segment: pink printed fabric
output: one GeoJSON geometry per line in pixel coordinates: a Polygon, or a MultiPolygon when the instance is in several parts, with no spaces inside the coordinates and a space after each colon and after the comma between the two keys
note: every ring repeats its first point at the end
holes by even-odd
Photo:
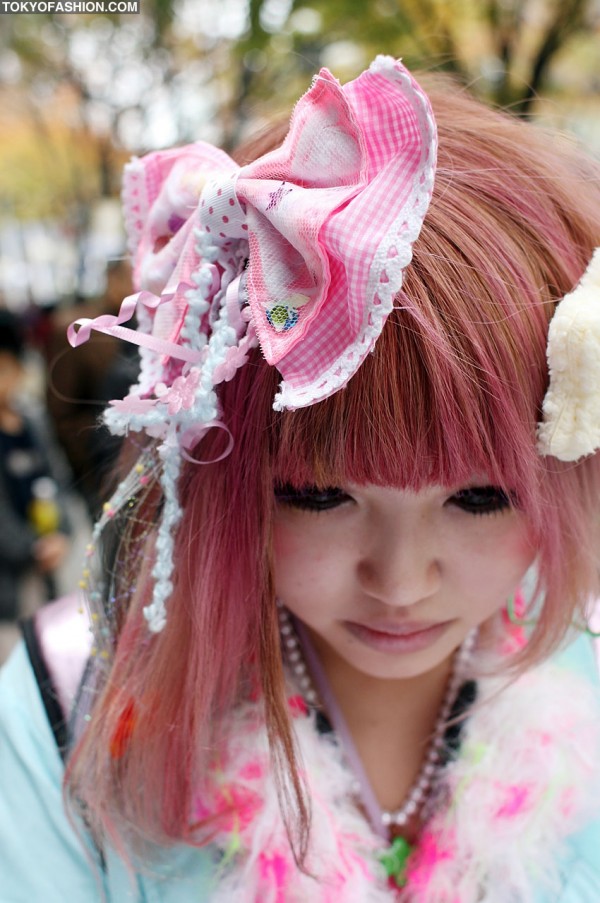
{"type": "MultiPolygon", "coordinates": [[[[142,354],[144,393],[152,393],[157,381],[172,383],[167,359],[174,345],[194,344],[184,329],[193,279],[207,263],[215,267],[215,292],[231,283],[233,266],[240,275],[240,247],[247,258],[244,298],[251,310],[250,320],[266,360],[280,371],[283,381],[275,407],[301,407],[332,394],[349,380],[374,344],[393,305],[431,197],[436,158],[436,130],[428,99],[400,62],[380,56],[357,79],[343,86],[324,68],[295,107],[288,134],[282,146],[240,169],[224,152],[202,142],[178,149],[153,153],[128,165],[124,186],[125,213],[136,288],[159,298],[158,304],[145,304],[139,328],[152,334],[155,351],[142,354]],[[159,368],[147,356],[163,351],[159,368]]],[[[211,316],[203,316],[200,329],[210,336],[211,316]]]]}

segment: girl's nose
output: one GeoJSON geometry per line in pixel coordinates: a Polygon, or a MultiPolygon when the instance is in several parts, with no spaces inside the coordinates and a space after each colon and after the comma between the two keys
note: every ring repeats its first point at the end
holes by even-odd
{"type": "Polygon", "coordinates": [[[375,532],[369,537],[367,547],[360,557],[358,565],[358,578],[365,593],[391,606],[407,607],[431,596],[439,589],[442,574],[441,561],[437,553],[435,539],[425,528],[412,524],[400,525],[396,523],[375,532]]]}

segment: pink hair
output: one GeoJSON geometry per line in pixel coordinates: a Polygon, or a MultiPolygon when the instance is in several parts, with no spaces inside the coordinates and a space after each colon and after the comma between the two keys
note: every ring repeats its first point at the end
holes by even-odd
{"type": "MultiPolygon", "coordinates": [[[[598,593],[598,512],[600,465],[597,455],[573,466],[537,456],[535,430],[548,380],[545,356],[547,328],[557,300],[576,285],[600,236],[600,178],[597,170],[562,141],[480,105],[447,84],[424,81],[436,113],[440,138],[439,168],[433,200],[395,309],[376,347],[346,388],[318,405],[294,412],[276,413],[271,408],[278,377],[258,353],[220,393],[224,420],[236,440],[232,453],[221,462],[202,466],[186,465],[180,486],[185,509],[176,544],[175,581],[165,632],[149,638],[140,610],[149,598],[148,567],[135,560],[119,583],[129,595],[134,582],[133,602],[124,611],[111,672],[95,706],[89,728],[71,759],[66,788],[97,832],[128,844],[208,843],[217,825],[208,820],[191,830],[192,799],[210,783],[228,713],[240,698],[257,693],[263,698],[281,800],[301,860],[306,847],[309,809],[296,768],[293,740],[285,704],[270,556],[274,482],[325,486],[367,482],[418,489],[430,482],[457,485],[478,470],[511,493],[528,519],[537,549],[543,612],[520,664],[527,664],[556,648],[574,615],[582,616],[589,597],[598,593]],[[123,755],[111,755],[111,743],[133,710],[134,718],[123,755]]],[[[214,460],[221,451],[222,434],[215,430],[206,436],[196,456],[214,460]]],[[[277,143],[281,130],[273,130],[253,154],[277,143]]]]}

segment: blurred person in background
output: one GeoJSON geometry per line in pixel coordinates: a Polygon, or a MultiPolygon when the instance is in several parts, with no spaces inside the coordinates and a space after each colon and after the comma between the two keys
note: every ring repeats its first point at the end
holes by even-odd
{"type": "Polygon", "coordinates": [[[120,396],[135,379],[138,365],[136,355],[114,337],[96,332],[87,344],[71,349],[66,337],[67,327],[76,318],[93,318],[102,314],[116,314],[125,295],[131,294],[131,273],[128,261],[118,260],[108,264],[106,291],[101,299],[56,311],[51,322],[47,346],[49,372],[47,390],[47,406],[58,439],[67,457],[74,476],[74,488],[83,496],[92,520],[99,515],[104,497],[110,494],[104,488],[121,444],[120,439],[111,435],[99,419],[109,399],[120,396]]]}
{"type": "Polygon", "coordinates": [[[52,444],[39,414],[24,402],[25,362],[25,342],[20,320],[8,310],[0,309],[0,621],[12,621],[18,618],[24,579],[33,572],[43,577],[43,596],[49,598],[55,595],[54,574],[64,561],[69,548],[69,527],[62,494],[59,488],[59,464],[51,458],[52,444]]]}

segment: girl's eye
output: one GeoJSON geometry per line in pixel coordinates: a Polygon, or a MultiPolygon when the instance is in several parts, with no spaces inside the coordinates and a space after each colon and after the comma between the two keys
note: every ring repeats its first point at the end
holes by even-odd
{"type": "Polygon", "coordinates": [[[450,503],[471,514],[489,514],[505,510],[512,507],[510,498],[502,489],[492,486],[483,486],[464,489],[456,493],[449,499],[450,503]]]}
{"type": "Polygon", "coordinates": [[[297,488],[287,484],[275,488],[275,497],[278,502],[289,506],[311,511],[325,511],[339,506],[350,500],[350,496],[341,489],[333,487],[322,490],[315,487],[305,487],[297,488]]]}

